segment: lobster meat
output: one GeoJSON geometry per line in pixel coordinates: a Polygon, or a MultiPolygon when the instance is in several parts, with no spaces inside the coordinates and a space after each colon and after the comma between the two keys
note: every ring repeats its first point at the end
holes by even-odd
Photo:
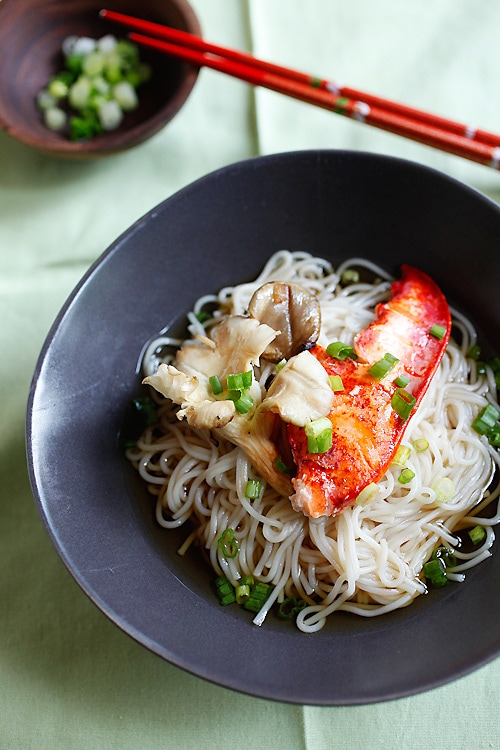
{"type": "Polygon", "coordinates": [[[287,435],[296,470],[292,483],[294,491],[290,499],[294,508],[311,517],[331,516],[339,513],[354,502],[365,487],[380,480],[392,461],[411,417],[425,393],[446,349],[451,329],[451,316],[446,299],[434,281],[421,271],[411,266],[402,266],[402,278],[392,283],[390,300],[377,306],[375,320],[356,336],[353,347],[354,356],[339,360],[318,344],[310,350],[330,375],[340,376],[344,390],[337,392],[328,417],[332,427],[332,445],[325,453],[310,453],[304,429],[292,424],[287,424],[287,435]],[[393,363],[390,373],[379,379],[370,373],[370,367],[389,354],[393,363]],[[411,404],[410,414],[402,417],[396,406],[398,397],[411,404]]]}

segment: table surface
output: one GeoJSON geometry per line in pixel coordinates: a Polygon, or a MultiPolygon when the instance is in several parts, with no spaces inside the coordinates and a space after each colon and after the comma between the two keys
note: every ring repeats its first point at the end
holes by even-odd
{"type": "MultiPolygon", "coordinates": [[[[186,673],[150,653],[113,625],[78,588],[53,549],[35,508],[25,463],[24,422],[27,393],[38,354],[58,310],[89,266],[124,229],[158,203],[203,174],[248,156],[309,148],[347,148],[396,155],[437,168],[500,201],[500,173],[314,108],[204,69],[186,106],[170,125],[145,144],[121,155],[88,163],[72,163],[43,156],[0,133],[0,288],[2,417],[0,421],[0,700],[2,749],[107,748],[195,748],[205,740],[209,747],[281,748],[346,749],[452,748],[460,750],[500,748],[499,714],[500,659],[455,682],[420,695],[376,705],[335,708],[292,706],[235,693],[186,673]]],[[[498,74],[500,67],[500,4],[474,0],[421,0],[417,3],[321,0],[306,4],[295,0],[192,0],[208,39],[369,91],[495,131],[499,129],[498,74]]]]}

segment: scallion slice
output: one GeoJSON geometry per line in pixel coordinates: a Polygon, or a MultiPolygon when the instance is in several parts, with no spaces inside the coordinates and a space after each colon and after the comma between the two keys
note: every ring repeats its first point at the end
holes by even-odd
{"type": "Polygon", "coordinates": [[[343,382],[341,376],[337,375],[329,375],[328,378],[332,391],[337,392],[343,391],[344,387],[343,382]]]}
{"type": "Polygon", "coordinates": [[[477,344],[473,344],[475,345],[472,345],[467,353],[467,357],[475,361],[478,361],[481,354],[481,350],[479,345],[477,344]]]}
{"type": "Polygon", "coordinates": [[[307,437],[308,448],[308,452],[312,454],[319,454],[327,452],[332,447],[332,426],[330,420],[326,417],[321,417],[306,424],[304,430],[307,437]]]}
{"type": "Polygon", "coordinates": [[[402,374],[395,378],[394,383],[397,387],[405,388],[410,382],[410,378],[406,375],[402,374]]]}
{"type": "Polygon", "coordinates": [[[242,606],[246,609],[258,613],[268,598],[272,590],[272,585],[261,581],[257,581],[251,591],[250,596],[242,606]]]}
{"type": "Polygon", "coordinates": [[[434,587],[438,588],[446,585],[448,581],[446,570],[446,563],[440,558],[430,560],[424,564],[423,569],[424,574],[428,582],[434,587]]]}
{"type": "Polygon", "coordinates": [[[416,401],[415,397],[403,388],[397,388],[391,399],[391,405],[394,410],[403,421],[406,421],[410,415],[416,401]]]}
{"type": "Polygon", "coordinates": [[[487,434],[488,440],[491,445],[495,447],[500,447],[500,424],[495,424],[495,426],[490,429],[487,434]]]}
{"type": "Polygon", "coordinates": [[[358,271],[354,269],[348,268],[343,271],[341,278],[341,283],[345,286],[351,284],[358,283],[360,279],[360,275],[358,271]]]}
{"type": "Polygon", "coordinates": [[[307,606],[307,602],[303,599],[291,595],[285,598],[283,602],[281,602],[278,608],[278,617],[283,620],[289,620],[296,616],[299,612],[307,606]]]}
{"type": "Polygon", "coordinates": [[[400,445],[397,450],[392,462],[397,465],[403,467],[405,466],[408,459],[410,455],[411,451],[410,447],[404,445],[400,445]]]}
{"type": "Polygon", "coordinates": [[[235,592],[236,604],[243,605],[249,598],[251,593],[251,589],[254,584],[254,580],[252,576],[243,576],[239,581],[236,587],[235,592]]]}
{"type": "Polygon", "coordinates": [[[483,526],[477,525],[468,531],[468,534],[473,544],[477,545],[484,541],[486,537],[486,531],[483,526]]]}
{"type": "Polygon", "coordinates": [[[252,370],[244,372],[234,373],[227,374],[226,383],[228,390],[238,390],[242,391],[250,387],[252,383],[252,370]]]}
{"type": "Polygon", "coordinates": [[[441,559],[444,563],[447,568],[456,566],[456,557],[454,553],[453,549],[445,546],[440,546],[434,550],[432,554],[431,559],[441,559]]]}
{"type": "Polygon", "coordinates": [[[236,601],[236,598],[234,588],[225,576],[219,576],[215,581],[215,583],[219,599],[220,604],[224,606],[236,601]]]}
{"type": "Polygon", "coordinates": [[[418,438],[420,439],[416,439],[413,443],[413,448],[414,448],[416,452],[422,452],[426,451],[429,447],[429,444],[427,440],[423,438],[418,438]]]}
{"type": "Polygon", "coordinates": [[[279,455],[274,462],[276,467],[281,473],[290,474],[292,473],[292,468],[286,465],[283,460],[279,455]]]}
{"type": "Polygon", "coordinates": [[[369,374],[379,380],[383,379],[393,368],[399,359],[390,353],[386,353],[383,357],[372,365],[368,370],[369,374]]]}
{"type": "Polygon", "coordinates": [[[248,480],[245,487],[245,497],[249,499],[258,499],[262,491],[262,482],[258,480],[248,480]]]}
{"type": "Polygon", "coordinates": [[[212,316],[206,311],[201,310],[195,314],[195,316],[198,321],[198,322],[203,323],[210,319],[211,319],[212,316]]]}
{"type": "Polygon", "coordinates": [[[336,341],[329,344],[326,349],[327,354],[328,354],[334,358],[342,361],[348,358],[357,359],[357,356],[352,347],[340,341],[336,341]]]}
{"type": "Polygon", "coordinates": [[[446,333],[446,328],[443,326],[439,324],[434,324],[429,330],[429,334],[434,337],[440,340],[442,340],[444,337],[446,333]]]}
{"type": "Polygon", "coordinates": [[[355,504],[364,507],[378,494],[379,488],[376,483],[370,483],[365,487],[361,490],[356,499],[355,504]]]}
{"type": "Polygon", "coordinates": [[[496,426],[496,424],[500,417],[500,411],[492,404],[487,404],[481,411],[473,422],[471,427],[480,434],[487,434],[490,430],[496,426]]]}
{"type": "Polygon", "coordinates": [[[132,400],[132,405],[143,427],[151,426],[153,424],[158,420],[157,410],[153,401],[148,395],[144,397],[139,397],[132,400]]]}
{"type": "Polygon", "coordinates": [[[209,382],[212,392],[214,395],[218,395],[222,393],[223,392],[223,388],[220,380],[218,376],[216,375],[212,375],[214,376],[209,377],[209,382]]]}
{"type": "Polygon", "coordinates": [[[239,414],[246,414],[252,407],[254,402],[252,397],[247,393],[242,393],[239,398],[235,402],[235,407],[239,414]]]}
{"type": "Polygon", "coordinates": [[[415,476],[415,472],[408,468],[404,468],[401,472],[398,478],[399,483],[404,484],[406,484],[410,482],[415,476]]]}
{"type": "Polygon", "coordinates": [[[225,557],[230,559],[235,558],[239,550],[238,544],[234,537],[234,530],[231,528],[227,528],[222,534],[219,538],[217,543],[219,548],[224,556],[225,557]]]}
{"type": "Polygon", "coordinates": [[[436,494],[435,502],[439,504],[448,501],[454,497],[455,491],[455,486],[451,478],[447,477],[441,477],[433,483],[432,488],[436,494]]]}

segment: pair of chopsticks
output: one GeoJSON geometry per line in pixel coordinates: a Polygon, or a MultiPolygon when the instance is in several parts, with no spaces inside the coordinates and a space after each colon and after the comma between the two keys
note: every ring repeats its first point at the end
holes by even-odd
{"type": "Polygon", "coordinates": [[[248,54],[207,42],[201,37],[169,27],[103,8],[99,16],[130,28],[129,38],[136,43],[179,58],[198,67],[207,67],[237,78],[253,85],[260,86],[429,146],[479,163],[495,169],[500,169],[500,136],[486,131],[360,91],[256,58],[248,54]]]}

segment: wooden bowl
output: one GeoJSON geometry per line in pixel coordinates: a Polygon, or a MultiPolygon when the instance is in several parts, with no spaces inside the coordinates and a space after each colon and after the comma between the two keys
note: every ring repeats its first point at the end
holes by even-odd
{"type": "Polygon", "coordinates": [[[153,72],[150,81],[142,85],[139,91],[139,108],[126,114],[122,123],[116,130],[103,133],[88,141],[71,142],[66,135],[52,131],[45,126],[36,103],[36,95],[63,66],[61,47],[64,39],[71,35],[99,38],[110,33],[119,38],[125,38],[128,30],[99,17],[99,12],[103,7],[171,26],[196,34],[201,34],[199,22],[187,0],[144,0],[140,3],[129,0],[43,0],[1,0],[0,5],[0,126],[12,137],[45,153],[66,158],[87,159],[114,154],[139,144],[163,128],[178,112],[188,97],[196,81],[198,70],[182,62],[141,47],[141,59],[150,64],[153,72]]]}

